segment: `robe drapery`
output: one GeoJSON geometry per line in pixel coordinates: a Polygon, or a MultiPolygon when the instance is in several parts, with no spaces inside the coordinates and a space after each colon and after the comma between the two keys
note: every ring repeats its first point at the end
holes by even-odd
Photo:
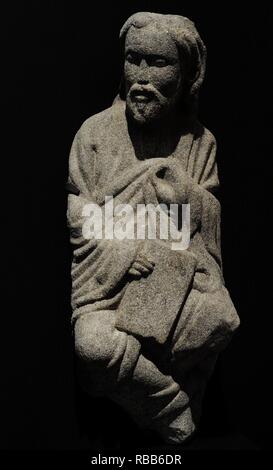
{"type": "Polygon", "coordinates": [[[76,187],[79,194],[68,194],[68,220],[73,248],[72,274],[72,293],[73,323],[80,316],[93,311],[112,310],[116,317],[116,328],[133,335],[141,340],[152,341],[160,345],[172,344],[174,355],[184,354],[207,347],[221,349],[238,325],[238,317],[224,284],[221,262],[220,231],[220,205],[214,194],[218,186],[217,168],[215,159],[216,147],[214,138],[210,132],[197,122],[186,132],[181,132],[181,137],[173,154],[167,157],[142,160],[137,158],[129,135],[123,102],[115,102],[112,107],[88,119],[77,133],[72,146],[69,163],[69,183],[76,187]],[[155,240],[145,240],[144,245],[148,255],[155,263],[155,270],[148,277],[135,280],[128,278],[127,273],[144,241],[136,240],[85,240],[82,235],[83,218],[82,213],[83,206],[92,202],[104,208],[105,196],[113,196],[114,204],[129,204],[134,208],[139,204],[153,204],[164,203],[164,194],[169,184],[173,190],[178,204],[190,203],[191,212],[191,240],[189,248],[183,251],[172,251],[169,241],[155,240]]]}

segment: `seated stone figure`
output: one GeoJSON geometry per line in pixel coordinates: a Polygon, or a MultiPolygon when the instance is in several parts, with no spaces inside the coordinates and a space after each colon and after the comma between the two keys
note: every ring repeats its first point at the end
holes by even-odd
{"type": "Polygon", "coordinates": [[[144,12],[135,14],[126,21],[120,33],[124,55],[124,69],[119,93],[111,107],[86,120],[76,135],[70,154],[68,189],[72,190],[68,196],[68,220],[73,248],[72,275],[72,320],[79,377],[84,388],[90,395],[105,395],[124,408],[140,426],[156,430],[167,443],[180,443],[193,434],[199,421],[203,393],[219,352],[223,349],[238,326],[239,319],[225,286],[222,273],[220,243],[220,205],[217,199],[218,177],[215,157],[216,145],[214,137],[197,119],[198,94],[205,75],[206,49],[193,23],[185,17],[144,12]],[[190,204],[190,243],[187,249],[173,251],[168,240],[133,239],[116,240],[92,238],[88,240],[82,234],[83,208],[91,202],[105,210],[105,196],[112,196],[115,204],[130,204],[133,208],[140,204],[190,204]]]}

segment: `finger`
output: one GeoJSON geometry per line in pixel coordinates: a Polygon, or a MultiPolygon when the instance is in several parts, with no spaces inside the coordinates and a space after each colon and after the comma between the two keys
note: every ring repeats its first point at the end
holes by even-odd
{"type": "Polygon", "coordinates": [[[135,261],[132,267],[138,271],[142,273],[146,273],[147,274],[151,272],[152,270],[153,269],[149,269],[145,266],[137,261],[135,261]]]}
{"type": "Polygon", "coordinates": [[[140,278],[142,274],[136,269],[132,267],[129,270],[129,274],[137,278],[140,278]]]}
{"type": "Polygon", "coordinates": [[[150,257],[146,255],[146,252],[141,251],[138,253],[138,257],[144,261],[153,264],[151,265],[155,265],[155,262],[150,257]]]}
{"type": "Polygon", "coordinates": [[[140,255],[137,256],[135,262],[137,262],[146,267],[147,269],[152,270],[153,270],[155,263],[153,261],[149,260],[144,256],[140,254],[140,255]]]}
{"type": "Polygon", "coordinates": [[[130,267],[131,268],[136,269],[134,270],[139,270],[139,266],[140,266],[138,262],[137,261],[133,261],[133,262],[130,267]]]}
{"type": "Polygon", "coordinates": [[[133,264],[133,268],[134,268],[143,273],[149,273],[153,270],[153,266],[148,268],[148,267],[143,264],[141,263],[143,262],[135,261],[133,264]]]}

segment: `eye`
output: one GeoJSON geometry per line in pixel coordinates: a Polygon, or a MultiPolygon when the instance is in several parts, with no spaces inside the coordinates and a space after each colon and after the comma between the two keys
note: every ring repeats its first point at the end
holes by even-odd
{"type": "Polygon", "coordinates": [[[151,66],[160,67],[164,67],[168,65],[168,63],[166,59],[165,58],[155,57],[150,60],[150,64],[151,66]]]}
{"type": "Polygon", "coordinates": [[[135,54],[131,52],[126,55],[126,61],[130,63],[139,65],[140,61],[140,60],[137,54],[135,54]]]}

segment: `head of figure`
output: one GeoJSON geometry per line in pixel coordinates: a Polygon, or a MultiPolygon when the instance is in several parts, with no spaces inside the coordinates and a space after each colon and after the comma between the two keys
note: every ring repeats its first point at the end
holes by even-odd
{"type": "Polygon", "coordinates": [[[188,19],[180,16],[159,14],[144,12],[134,14],[129,18],[121,29],[120,36],[124,46],[124,71],[120,94],[121,99],[126,99],[126,111],[137,124],[144,125],[168,119],[179,109],[185,112],[191,112],[196,104],[198,93],[204,77],[206,57],[206,49],[193,23],[188,19]]]}

